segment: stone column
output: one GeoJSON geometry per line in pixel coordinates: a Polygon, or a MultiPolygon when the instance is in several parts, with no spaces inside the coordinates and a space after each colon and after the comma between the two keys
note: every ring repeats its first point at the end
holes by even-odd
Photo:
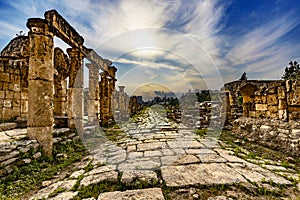
{"type": "Polygon", "coordinates": [[[119,108],[121,119],[123,119],[126,115],[125,100],[125,96],[124,92],[125,86],[119,86],[119,108]]]}
{"type": "Polygon", "coordinates": [[[68,106],[69,128],[74,129],[76,128],[77,132],[78,132],[79,136],[83,137],[83,128],[84,130],[83,121],[83,110],[84,112],[83,105],[83,69],[84,71],[83,62],[83,55],[80,51],[79,49],[74,48],[70,48],[66,50],[71,60],[70,69],[69,83],[68,98],[68,106]]]}
{"type": "Polygon", "coordinates": [[[89,70],[89,91],[88,110],[88,119],[89,123],[93,123],[97,121],[98,108],[97,103],[99,89],[96,87],[99,87],[98,83],[99,81],[99,68],[97,65],[91,64],[86,64],[86,65],[89,70]]]}
{"type": "Polygon", "coordinates": [[[47,156],[52,156],[52,150],[53,140],[52,136],[54,119],[53,116],[54,81],[54,71],[53,56],[54,52],[53,43],[53,33],[49,29],[47,22],[44,19],[32,18],[27,20],[27,26],[30,30],[28,34],[29,38],[29,47],[30,51],[29,62],[28,85],[28,109],[27,134],[30,139],[36,139],[43,148],[44,151],[47,156]]]}
{"type": "Polygon", "coordinates": [[[108,68],[108,72],[110,76],[109,83],[109,91],[108,96],[109,94],[108,98],[109,102],[109,118],[113,124],[114,122],[115,124],[114,118],[112,104],[113,102],[112,95],[115,89],[115,85],[116,81],[115,76],[117,69],[117,68],[113,66],[109,66],[108,68]]]}
{"type": "Polygon", "coordinates": [[[108,125],[109,114],[109,110],[108,91],[108,74],[105,70],[102,74],[101,72],[100,91],[101,89],[100,96],[100,116],[101,126],[107,127],[108,125]]]}
{"type": "Polygon", "coordinates": [[[54,86],[55,90],[54,101],[54,115],[57,116],[65,116],[66,112],[65,108],[66,96],[66,80],[65,80],[61,77],[59,75],[54,77],[54,86]]]}
{"type": "Polygon", "coordinates": [[[112,96],[115,86],[115,79],[113,79],[109,78],[108,81],[108,112],[109,118],[112,123],[114,123],[113,107],[112,106],[113,100],[112,96]]]}

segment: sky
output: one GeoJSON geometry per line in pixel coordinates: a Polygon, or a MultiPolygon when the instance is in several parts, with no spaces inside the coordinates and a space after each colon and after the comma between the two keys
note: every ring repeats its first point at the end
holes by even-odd
{"type": "MultiPolygon", "coordinates": [[[[0,46],[2,50],[15,35],[21,31],[27,33],[26,22],[28,18],[36,17],[43,18],[45,11],[55,9],[84,37],[86,47],[95,49],[98,54],[113,61],[113,65],[117,67],[117,85],[125,85],[127,93],[132,94],[143,90],[140,88],[154,88],[158,90],[165,88],[175,93],[185,92],[189,89],[220,89],[224,83],[238,80],[245,71],[249,79],[280,79],[290,60],[300,60],[300,1],[296,0],[175,0],[75,0],[47,0],[14,0],[8,1],[0,0],[0,46]],[[144,87],[151,85],[158,87],[144,87]]],[[[59,39],[55,38],[55,45],[64,49],[69,47],[59,39]]],[[[89,72],[85,69],[86,77],[89,72]]]]}

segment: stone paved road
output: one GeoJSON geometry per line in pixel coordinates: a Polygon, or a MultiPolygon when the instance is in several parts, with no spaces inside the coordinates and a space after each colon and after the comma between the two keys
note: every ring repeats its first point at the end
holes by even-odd
{"type": "MultiPolygon", "coordinates": [[[[288,169],[275,164],[263,167],[235,156],[233,151],[221,148],[217,139],[213,138],[204,138],[196,135],[186,127],[178,127],[176,123],[171,123],[166,119],[150,109],[148,117],[143,117],[139,123],[127,123],[123,128],[126,136],[116,143],[104,138],[97,146],[99,148],[93,150],[93,156],[88,156],[75,168],[71,175],[60,181],[53,183],[39,191],[32,199],[39,199],[43,198],[56,199],[70,199],[77,195],[79,191],[70,191],[73,186],[79,181],[79,189],[104,180],[115,182],[120,178],[122,183],[130,183],[138,179],[151,183],[158,181],[160,174],[157,174],[160,168],[161,176],[167,186],[180,187],[199,185],[210,185],[244,183],[256,183],[264,181],[270,181],[279,184],[291,185],[291,182],[276,172],[288,173],[288,169]],[[59,186],[66,190],[55,197],[49,198],[49,195],[55,191],[59,186]],[[89,163],[93,165],[93,170],[86,172],[84,169],[89,163]],[[78,176],[83,178],[78,180],[78,176]]],[[[99,199],[155,199],[159,200],[164,198],[161,188],[109,192],[100,194],[99,199]]]]}

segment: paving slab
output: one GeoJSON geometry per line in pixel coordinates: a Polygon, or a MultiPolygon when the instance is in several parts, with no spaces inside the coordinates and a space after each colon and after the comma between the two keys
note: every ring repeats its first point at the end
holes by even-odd
{"type": "Polygon", "coordinates": [[[70,200],[74,198],[72,197],[74,197],[78,194],[78,190],[77,192],[65,192],[61,193],[54,197],[49,199],[50,200],[70,200]]]}
{"type": "Polygon", "coordinates": [[[98,183],[105,180],[110,181],[117,182],[118,176],[118,172],[114,171],[108,171],[110,172],[105,172],[103,173],[90,175],[86,177],[83,178],[80,183],[80,187],[87,186],[96,183],[98,183]]]}
{"type": "Polygon", "coordinates": [[[202,148],[204,147],[200,142],[193,140],[189,140],[191,141],[169,141],[167,142],[168,146],[172,149],[177,148],[202,148]]]}
{"type": "Polygon", "coordinates": [[[224,163],[228,161],[224,158],[216,154],[200,154],[196,156],[200,159],[201,162],[206,163],[224,163]]]}
{"type": "Polygon", "coordinates": [[[165,200],[165,199],[160,188],[151,188],[147,189],[133,190],[128,190],[123,192],[119,191],[103,193],[98,196],[98,200],[141,200],[165,200]]]}
{"type": "Polygon", "coordinates": [[[137,144],[137,151],[143,151],[156,150],[161,149],[167,145],[163,142],[153,142],[151,143],[145,143],[137,144]]]}
{"type": "Polygon", "coordinates": [[[191,185],[199,184],[203,185],[222,184],[230,184],[244,182],[248,181],[240,174],[228,166],[223,163],[208,163],[210,164],[203,163],[200,164],[196,164],[176,166],[169,166],[161,168],[162,177],[166,182],[167,186],[181,187],[191,185]]]}
{"type": "Polygon", "coordinates": [[[145,181],[149,183],[151,183],[158,180],[157,175],[154,171],[146,170],[129,170],[123,171],[123,172],[121,180],[122,183],[130,183],[134,181],[135,180],[140,180],[145,181]]]}
{"type": "Polygon", "coordinates": [[[159,158],[155,157],[152,158],[150,157],[146,158],[140,158],[131,160],[127,160],[119,165],[117,169],[122,171],[125,170],[140,170],[151,169],[155,169],[161,166],[161,164],[159,158]]]}

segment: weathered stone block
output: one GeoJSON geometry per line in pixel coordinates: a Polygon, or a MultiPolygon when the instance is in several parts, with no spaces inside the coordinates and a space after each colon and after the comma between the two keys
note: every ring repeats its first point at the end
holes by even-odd
{"type": "Polygon", "coordinates": [[[27,122],[29,127],[35,127],[52,126],[53,124],[53,82],[49,82],[41,80],[30,80],[29,83],[28,106],[28,110],[30,113],[30,115],[28,115],[28,120],[27,122]]]}
{"type": "Polygon", "coordinates": [[[28,91],[24,92],[26,91],[22,91],[21,94],[21,99],[23,100],[27,100],[28,98],[28,91]]]}
{"type": "Polygon", "coordinates": [[[4,107],[3,110],[3,118],[4,120],[8,120],[12,119],[13,113],[13,109],[12,108],[4,107]]]}
{"type": "Polygon", "coordinates": [[[280,100],[282,99],[279,100],[278,109],[283,110],[283,109],[287,109],[287,104],[286,100],[280,100]]]}
{"type": "Polygon", "coordinates": [[[298,88],[296,88],[291,91],[293,92],[288,93],[287,96],[287,101],[289,105],[300,105],[300,87],[298,88]]]}
{"type": "Polygon", "coordinates": [[[278,99],[281,100],[286,99],[286,88],[284,87],[278,87],[277,94],[278,92],[278,99]]]}
{"type": "Polygon", "coordinates": [[[20,101],[21,100],[15,99],[13,100],[12,101],[12,107],[17,107],[21,106],[20,101]]]}
{"type": "Polygon", "coordinates": [[[273,113],[277,113],[278,111],[278,106],[270,106],[269,104],[268,109],[268,111],[273,113]]]}
{"type": "Polygon", "coordinates": [[[264,111],[268,110],[268,104],[255,104],[256,110],[259,111],[264,111]]]}
{"type": "Polygon", "coordinates": [[[272,95],[267,95],[267,104],[270,105],[278,105],[278,99],[276,94],[270,94],[272,95]]]}
{"type": "Polygon", "coordinates": [[[51,126],[46,126],[44,127],[28,127],[27,130],[28,137],[31,139],[33,139],[37,140],[40,145],[42,146],[45,153],[45,154],[50,156],[52,153],[53,138],[52,137],[53,127],[51,126]]]}
{"type": "Polygon", "coordinates": [[[13,99],[13,95],[14,96],[12,91],[5,91],[5,99],[13,99]]]}
{"type": "Polygon", "coordinates": [[[256,111],[249,111],[249,117],[254,118],[256,117],[256,111]]]}
{"type": "Polygon", "coordinates": [[[254,102],[260,104],[265,104],[267,102],[267,98],[266,95],[258,95],[260,96],[255,96],[254,98],[254,102]]]}
{"type": "Polygon", "coordinates": [[[20,85],[21,84],[15,83],[13,86],[13,91],[15,91],[19,92],[21,90],[20,85]]]}
{"type": "MultiPolygon", "coordinates": [[[[254,99],[249,96],[243,96],[243,103],[253,103],[254,99]]],[[[124,103],[123,104],[122,107],[124,107],[124,103]]],[[[124,101],[123,101],[124,102],[124,101]]]]}
{"type": "Polygon", "coordinates": [[[21,79],[21,77],[19,76],[15,76],[14,81],[15,83],[19,84],[21,79]]]}
{"type": "Polygon", "coordinates": [[[9,91],[13,91],[14,89],[14,84],[12,83],[8,83],[8,89],[9,91]]]}
{"type": "Polygon", "coordinates": [[[21,97],[21,93],[19,92],[14,92],[13,98],[16,99],[20,99],[21,97]]]}
{"type": "Polygon", "coordinates": [[[267,91],[268,94],[276,94],[277,92],[277,91],[276,87],[269,87],[267,91]]]}
{"type": "Polygon", "coordinates": [[[21,113],[27,113],[28,111],[28,101],[22,101],[21,104],[21,113]]]}
{"type": "Polygon", "coordinates": [[[5,91],[0,91],[0,99],[4,99],[5,93],[5,91]]]}
{"type": "Polygon", "coordinates": [[[7,73],[0,73],[0,80],[4,82],[10,82],[9,74],[7,73]]]}
{"type": "Polygon", "coordinates": [[[9,83],[5,82],[3,82],[3,89],[4,91],[8,91],[9,89],[9,83]]]}
{"type": "Polygon", "coordinates": [[[5,101],[4,99],[4,107],[9,108],[13,107],[12,106],[12,100],[10,100],[6,99],[5,101]]]}
{"type": "Polygon", "coordinates": [[[279,119],[283,120],[287,120],[288,115],[287,110],[279,110],[278,113],[279,119]]]}
{"type": "Polygon", "coordinates": [[[20,116],[21,108],[20,106],[15,106],[17,107],[13,107],[13,117],[19,117],[20,116]]]}

